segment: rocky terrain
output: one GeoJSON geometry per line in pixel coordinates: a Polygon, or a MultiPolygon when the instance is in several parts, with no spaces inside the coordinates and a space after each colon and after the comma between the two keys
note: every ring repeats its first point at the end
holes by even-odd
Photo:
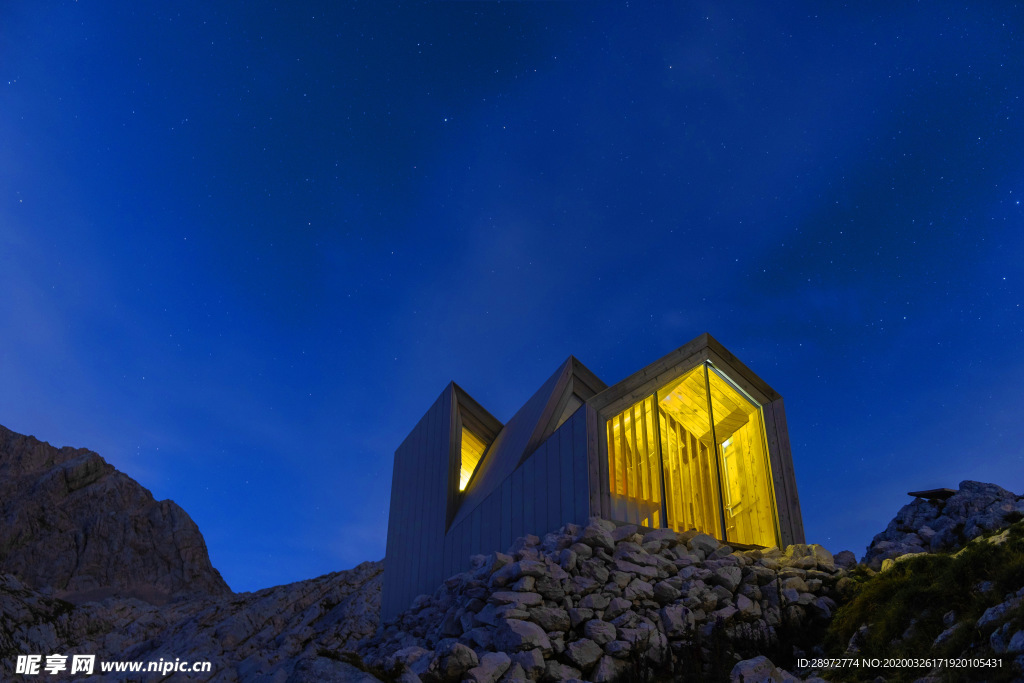
{"type": "Polygon", "coordinates": [[[390,623],[378,624],[383,562],[367,562],[353,569],[253,593],[233,594],[210,564],[199,529],[175,503],[154,501],[149,492],[89,451],[55,447],[0,428],[0,680],[40,680],[40,676],[16,676],[14,666],[17,654],[96,654],[98,661],[210,660],[211,674],[43,675],[50,680],[183,680],[292,682],[331,681],[594,681],[732,680],[737,681],[866,680],[944,680],[944,669],[800,669],[807,657],[997,657],[1000,668],[974,671],[969,680],[1017,680],[1024,670],[1024,499],[995,485],[966,482],[945,501],[913,500],[872,542],[860,564],[849,550],[834,555],[817,544],[762,550],[729,547],[704,534],[621,526],[594,517],[586,527],[569,525],[542,538],[524,536],[505,552],[473,557],[471,570],[450,578],[390,623]]]}
{"type": "MultiPolygon", "coordinates": [[[[379,611],[382,562],[366,562],[351,570],[257,592],[224,596],[192,598],[157,606],[135,598],[113,598],[75,605],[28,588],[14,576],[0,574],[0,680],[13,680],[15,659],[18,654],[96,654],[98,660],[125,660],[155,662],[160,660],[211,661],[213,674],[192,679],[179,673],[175,680],[311,682],[377,680],[336,659],[320,653],[348,650],[377,629],[379,611]]],[[[140,680],[132,676],[109,674],[79,680],[140,680]]],[[[162,680],[154,674],[141,680],[162,680]]]]}

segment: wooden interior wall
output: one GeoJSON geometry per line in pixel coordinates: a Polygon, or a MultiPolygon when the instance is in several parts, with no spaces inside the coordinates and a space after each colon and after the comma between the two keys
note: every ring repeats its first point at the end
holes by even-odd
{"type": "Polygon", "coordinates": [[[536,449],[531,456],[508,476],[471,512],[454,523],[445,540],[443,577],[439,580],[468,569],[471,555],[507,550],[514,540],[526,534],[533,534],[541,537],[567,523],[585,524],[590,516],[590,490],[586,409],[583,405],[536,449]]]}
{"type": "Polygon", "coordinates": [[[445,526],[448,500],[452,414],[454,400],[453,385],[449,385],[395,452],[382,599],[382,616],[386,621],[406,608],[417,595],[433,588],[443,579],[445,526]]]}

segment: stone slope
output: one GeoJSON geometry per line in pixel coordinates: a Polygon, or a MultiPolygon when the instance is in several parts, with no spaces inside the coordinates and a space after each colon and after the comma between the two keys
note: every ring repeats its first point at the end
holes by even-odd
{"type": "Polygon", "coordinates": [[[570,524],[540,540],[533,535],[519,540],[509,552],[475,557],[475,569],[450,578],[431,595],[420,596],[409,609],[360,647],[366,667],[406,681],[507,681],[580,679],[600,683],[619,680],[713,679],[723,677],[743,659],[769,653],[782,664],[794,658],[793,644],[813,641],[813,635],[824,628],[844,587],[845,571],[821,545],[798,545],[782,550],[736,550],[696,531],[678,534],[670,530],[644,530],[593,518],[585,529],[570,524]]]}
{"type": "MultiPolygon", "coordinates": [[[[176,673],[174,680],[235,681],[261,680],[296,683],[319,681],[375,682],[375,678],[336,658],[321,653],[345,651],[377,630],[383,562],[366,562],[351,570],[333,573],[314,579],[243,594],[197,597],[157,606],[137,599],[114,598],[75,605],[31,589],[12,575],[0,576],[0,680],[13,680],[12,667],[18,654],[96,654],[98,661],[124,660],[139,661],[211,661],[213,672],[193,678],[176,673]]],[[[131,674],[99,676],[98,669],[95,676],[84,680],[108,681],[131,680],[131,674]]]]}
{"type": "Polygon", "coordinates": [[[16,575],[31,588],[51,587],[58,595],[75,601],[118,594],[159,602],[184,594],[226,595],[231,590],[211,564],[204,539],[190,515],[172,501],[156,501],[149,491],[87,449],[56,448],[31,436],[20,435],[0,426],[0,571],[16,575]]]}

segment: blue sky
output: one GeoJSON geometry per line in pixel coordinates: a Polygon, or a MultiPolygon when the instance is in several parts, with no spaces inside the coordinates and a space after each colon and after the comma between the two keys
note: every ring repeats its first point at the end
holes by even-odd
{"type": "Polygon", "coordinates": [[[450,380],[455,380],[503,421],[572,353],[610,384],[708,330],[784,396],[808,540],[859,553],[915,490],[980,478],[1022,492],[1022,448],[1024,200],[1022,7],[1011,3],[765,7],[758,3],[525,2],[299,3],[184,2],[154,7],[111,2],[12,2],[0,14],[0,424],[53,443],[94,449],[161,498],[173,498],[199,523],[216,565],[234,590],[249,590],[319,575],[383,556],[393,451],[450,380]]]}

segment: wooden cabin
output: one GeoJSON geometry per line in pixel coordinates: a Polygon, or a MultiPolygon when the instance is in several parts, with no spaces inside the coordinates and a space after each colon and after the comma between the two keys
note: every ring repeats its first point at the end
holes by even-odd
{"type": "Polygon", "coordinates": [[[585,525],[591,516],[654,528],[696,529],[729,543],[770,547],[805,541],[782,397],[707,333],[610,387],[571,356],[505,425],[495,418],[457,385],[451,382],[395,452],[381,614],[386,621],[406,609],[417,595],[432,592],[445,578],[468,568],[470,555],[506,550],[516,538],[528,534],[541,536],[570,522],[585,525]]]}

